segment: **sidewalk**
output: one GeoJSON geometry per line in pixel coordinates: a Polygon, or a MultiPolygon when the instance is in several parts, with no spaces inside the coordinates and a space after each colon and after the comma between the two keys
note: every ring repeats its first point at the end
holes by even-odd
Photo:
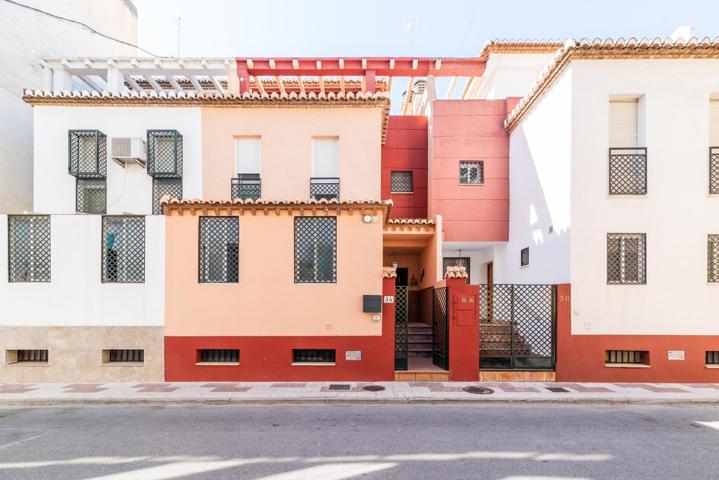
{"type": "Polygon", "coordinates": [[[346,382],[308,382],[218,383],[214,382],[178,383],[59,384],[0,384],[0,406],[28,406],[74,404],[145,404],[150,403],[173,404],[246,404],[295,403],[479,403],[497,402],[542,403],[715,403],[719,404],[719,384],[583,383],[549,383],[411,382],[384,382],[368,383],[346,382]],[[490,389],[489,393],[476,393],[477,387],[490,389]]]}

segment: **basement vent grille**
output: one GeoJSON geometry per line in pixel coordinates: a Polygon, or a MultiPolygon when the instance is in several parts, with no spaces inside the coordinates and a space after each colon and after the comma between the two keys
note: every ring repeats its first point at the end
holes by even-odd
{"type": "Polygon", "coordinates": [[[240,359],[240,349],[201,349],[199,352],[199,361],[202,363],[239,363],[240,359]]]}
{"type": "Polygon", "coordinates": [[[293,363],[335,363],[336,359],[336,351],[333,349],[293,349],[293,363]]]}
{"type": "Polygon", "coordinates": [[[649,352],[647,351],[614,350],[607,350],[605,353],[605,364],[642,364],[649,365],[649,352]]]}

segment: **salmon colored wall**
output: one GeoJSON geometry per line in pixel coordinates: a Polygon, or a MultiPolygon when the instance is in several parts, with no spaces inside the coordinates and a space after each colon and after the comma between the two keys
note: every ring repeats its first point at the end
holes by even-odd
{"type": "Polygon", "coordinates": [[[507,114],[508,100],[436,100],[433,104],[431,124],[430,195],[428,211],[430,217],[440,213],[444,219],[444,241],[508,241],[509,195],[508,160],[509,145],[508,136],[504,130],[503,123],[507,114]],[[459,160],[484,160],[485,185],[459,185],[459,160]]]}
{"type": "Polygon", "coordinates": [[[309,198],[309,180],[312,175],[312,137],[339,137],[339,150],[340,196],[342,200],[380,200],[380,192],[382,107],[349,106],[345,108],[297,108],[293,107],[257,108],[202,108],[202,121],[203,186],[204,200],[228,200],[230,196],[230,181],[235,174],[234,137],[261,136],[261,164],[262,198],[272,200],[301,200],[309,198]]]}
{"type": "Polygon", "coordinates": [[[382,148],[382,199],[393,199],[392,218],[427,218],[427,170],[428,166],[427,147],[427,128],[428,120],[426,116],[390,116],[386,141],[382,148]],[[390,180],[392,170],[413,171],[413,194],[392,194],[390,180]]]}
{"type": "Polygon", "coordinates": [[[380,335],[381,325],[371,321],[371,314],[362,312],[362,294],[380,295],[382,288],[382,214],[378,211],[378,223],[364,223],[360,212],[344,213],[337,217],[337,284],[294,284],[294,219],[283,212],[278,215],[271,210],[267,215],[257,211],[256,215],[246,212],[239,217],[239,284],[198,284],[198,237],[199,215],[171,215],[166,217],[166,336],[357,336],[380,335]]]}
{"type": "MultiPolygon", "coordinates": [[[[394,379],[394,321],[395,311],[393,302],[382,305],[383,317],[381,336],[333,337],[179,337],[169,336],[165,338],[165,381],[289,381],[321,380],[389,381],[394,379]],[[220,366],[196,365],[197,350],[204,348],[240,348],[240,366],[220,366]],[[332,366],[291,366],[293,348],[324,349],[336,349],[336,364],[332,366]],[[344,358],[346,350],[361,351],[363,357],[358,361],[349,361],[344,358]]],[[[395,296],[394,277],[382,280],[382,295],[395,296]]]]}
{"type": "Polygon", "coordinates": [[[684,382],[688,383],[719,382],[719,369],[705,368],[705,350],[719,350],[719,336],[641,335],[571,335],[571,289],[569,285],[558,285],[556,376],[557,381],[612,382],[684,382]],[[608,368],[604,366],[605,350],[642,350],[650,352],[650,368],[608,368]],[[668,360],[668,350],[685,350],[685,360],[668,360]]]}

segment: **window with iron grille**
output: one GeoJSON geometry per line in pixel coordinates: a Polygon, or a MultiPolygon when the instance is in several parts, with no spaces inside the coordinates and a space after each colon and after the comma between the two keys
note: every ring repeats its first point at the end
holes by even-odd
{"type": "Polygon", "coordinates": [[[107,363],[144,363],[144,349],[110,349],[105,351],[107,354],[107,363]]]}
{"type": "Polygon", "coordinates": [[[148,156],[147,169],[148,175],[158,178],[177,178],[182,177],[183,167],[183,142],[182,135],[175,130],[147,130],[147,140],[148,156]]]}
{"type": "Polygon", "coordinates": [[[705,364],[708,365],[719,365],[719,351],[706,351],[705,354],[705,364]]]}
{"type": "Polygon", "coordinates": [[[337,268],[336,263],[337,248],[336,241],[336,217],[295,217],[294,234],[294,275],[295,283],[336,283],[337,268]]]}
{"type": "Polygon", "coordinates": [[[526,247],[521,249],[520,254],[520,266],[523,267],[529,266],[529,247],[526,247]]]}
{"type": "Polygon", "coordinates": [[[707,281],[710,283],[719,283],[719,234],[708,234],[707,257],[707,281]]]}
{"type": "Polygon", "coordinates": [[[468,276],[465,283],[470,284],[470,257],[443,257],[443,266],[442,270],[443,274],[447,272],[447,267],[453,266],[454,267],[465,267],[468,276]]]}
{"type": "Polygon", "coordinates": [[[236,364],[240,362],[240,349],[202,349],[198,351],[198,359],[200,363],[231,363],[236,364]]]}
{"type": "Polygon", "coordinates": [[[238,283],[239,242],[239,217],[204,217],[200,218],[199,261],[199,283],[238,283]]]}
{"type": "Polygon", "coordinates": [[[51,282],[51,243],[50,216],[42,215],[10,215],[8,219],[8,234],[9,282],[51,282]]]}
{"type": "Polygon", "coordinates": [[[140,216],[104,216],[102,222],[102,282],[107,283],[144,283],[145,279],[145,218],[140,216]]]}
{"type": "Polygon", "coordinates": [[[646,284],[646,235],[637,233],[611,233],[607,235],[607,280],[608,284],[646,284]]]}
{"type": "Polygon", "coordinates": [[[616,350],[607,350],[605,353],[605,364],[640,364],[649,365],[649,351],[616,350]]]}
{"type": "Polygon", "coordinates": [[[165,196],[177,199],[182,199],[183,186],[181,178],[177,179],[173,178],[153,178],[153,201],[152,210],[153,214],[159,215],[163,213],[161,202],[161,199],[165,196]]]}
{"type": "Polygon", "coordinates": [[[335,363],[336,359],[336,351],[333,349],[293,349],[293,363],[335,363]]]}
{"type": "Polygon", "coordinates": [[[719,146],[710,147],[710,157],[709,180],[710,194],[719,194],[719,146]]]}
{"type": "Polygon", "coordinates": [[[107,154],[106,145],[106,136],[101,132],[97,130],[69,130],[68,135],[69,164],[68,169],[70,174],[78,178],[106,178],[106,158],[107,154]]]}
{"type": "Polygon", "coordinates": [[[413,171],[391,171],[391,180],[390,184],[392,193],[413,193],[413,171]]]}
{"type": "Polygon", "coordinates": [[[647,192],[647,148],[609,148],[609,195],[645,195],[647,192]]]}
{"type": "Polygon", "coordinates": [[[460,184],[484,184],[484,161],[459,161],[459,180],[460,184]]]}
{"type": "Polygon", "coordinates": [[[260,174],[245,173],[243,174],[238,174],[236,178],[231,178],[231,198],[234,200],[238,199],[245,200],[249,199],[256,200],[261,197],[261,183],[260,174]]]}
{"type": "Polygon", "coordinates": [[[105,178],[95,179],[76,178],[76,213],[98,214],[102,214],[106,213],[106,182],[105,178]]]}
{"type": "Polygon", "coordinates": [[[48,350],[44,349],[39,349],[35,350],[15,350],[16,358],[16,362],[21,363],[48,363],[48,350]]]}
{"type": "Polygon", "coordinates": [[[325,199],[326,200],[339,199],[340,195],[340,181],[339,177],[312,177],[310,180],[310,195],[312,199],[319,200],[325,199]]]}

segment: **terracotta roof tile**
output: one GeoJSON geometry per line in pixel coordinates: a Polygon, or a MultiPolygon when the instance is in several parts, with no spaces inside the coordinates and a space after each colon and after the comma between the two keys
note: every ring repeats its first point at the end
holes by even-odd
{"type": "Polygon", "coordinates": [[[445,273],[445,278],[468,278],[468,274],[464,266],[448,266],[445,273]]]}
{"type": "Polygon", "coordinates": [[[383,267],[383,278],[395,278],[397,277],[396,268],[394,267],[383,267]]]}
{"type": "Polygon", "coordinates": [[[544,54],[554,52],[563,46],[564,41],[555,39],[542,39],[538,40],[524,39],[494,39],[486,42],[483,47],[479,55],[480,58],[486,59],[493,53],[503,53],[526,54],[533,53],[544,54]]]}

